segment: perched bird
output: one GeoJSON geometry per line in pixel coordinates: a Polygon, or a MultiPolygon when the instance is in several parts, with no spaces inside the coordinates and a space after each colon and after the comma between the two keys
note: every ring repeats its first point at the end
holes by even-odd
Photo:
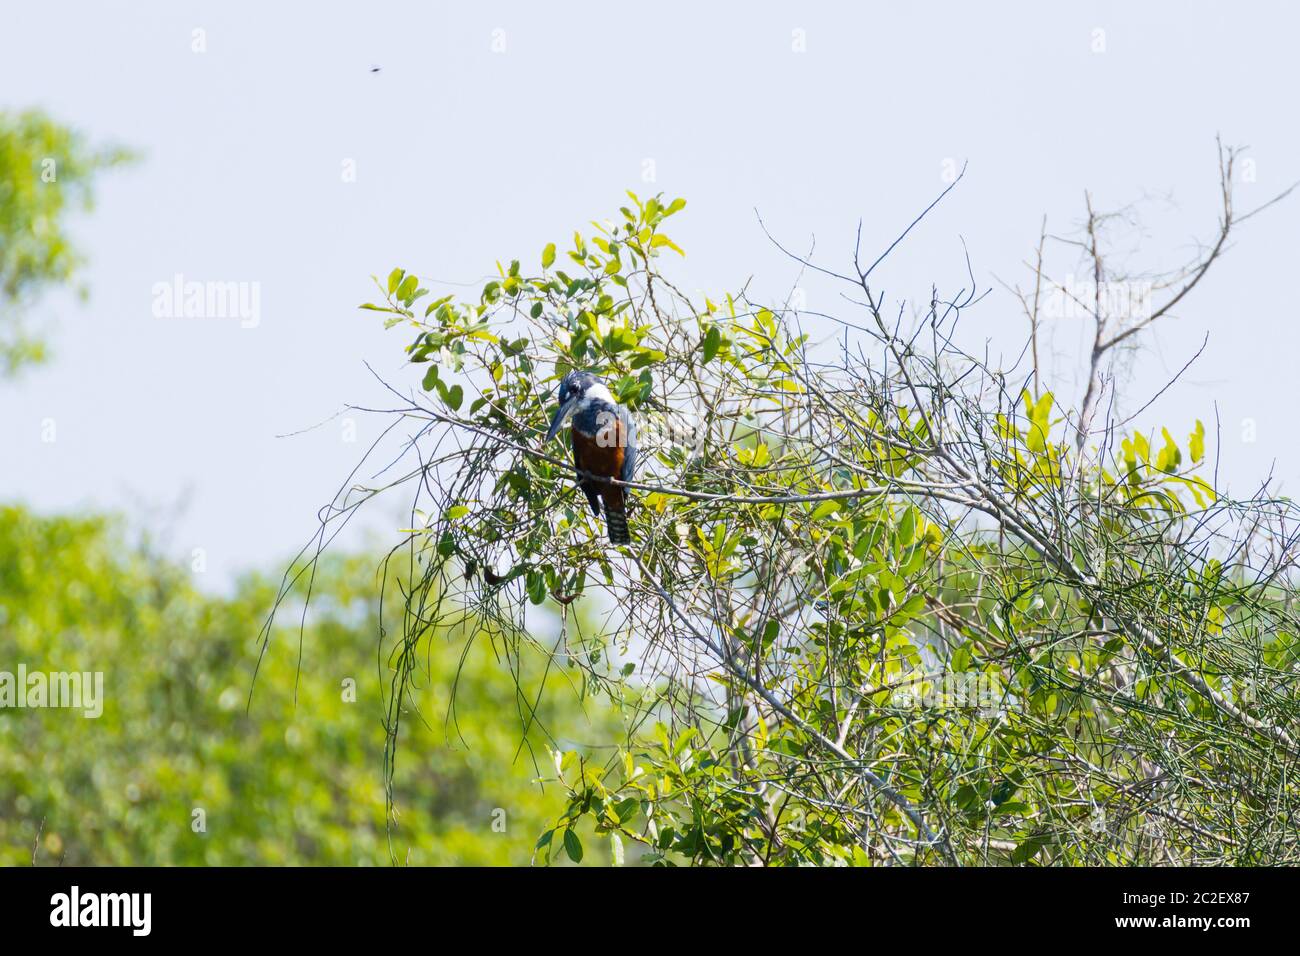
{"type": "MultiPolygon", "coordinates": [[[[562,379],[558,393],[559,405],[546,436],[546,442],[553,440],[566,420],[572,415],[572,440],[574,463],[579,470],[597,476],[625,481],[632,481],[637,461],[637,450],[635,426],[627,409],[617,404],[607,387],[589,372],[573,371],[562,379]]],[[[628,545],[631,541],[626,520],[625,491],[623,487],[580,477],[579,486],[586,496],[594,514],[599,515],[603,501],[608,536],[611,543],[628,545]]]]}

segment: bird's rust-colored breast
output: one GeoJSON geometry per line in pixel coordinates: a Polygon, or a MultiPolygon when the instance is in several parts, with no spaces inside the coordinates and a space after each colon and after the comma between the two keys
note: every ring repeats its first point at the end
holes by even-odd
{"type": "Polygon", "coordinates": [[[573,431],[573,442],[575,463],[578,468],[603,477],[617,478],[621,473],[625,455],[626,436],[623,423],[614,417],[611,422],[603,427],[595,436],[585,434],[576,427],[573,431]]]}

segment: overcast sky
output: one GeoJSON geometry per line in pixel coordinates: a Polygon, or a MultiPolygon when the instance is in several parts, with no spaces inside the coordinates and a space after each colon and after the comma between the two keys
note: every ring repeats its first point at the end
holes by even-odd
{"type": "MultiPolygon", "coordinates": [[[[980,284],[996,289],[966,320],[967,333],[1014,354],[1025,327],[997,279],[1021,280],[1044,213],[1060,232],[1077,225],[1085,187],[1104,208],[1148,197],[1142,235],[1127,245],[1137,266],[1174,266],[1215,230],[1216,137],[1252,148],[1237,203],[1248,208],[1300,179],[1296,7],[1280,3],[608,3],[63,3],[0,8],[0,109],[39,107],[94,137],[136,148],[142,161],[102,180],[97,210],[74,229],[88,258],[89,300],[59,294],[42,301],[34,318],[52,330],[54,361],[0,387],[0,497],[49,511],[112,507],[171,534],[167,547],[180,558],[204,548],[210,587],[223,587],[238,568],[281,560],[310,534],[316,511],[345,477],[380,424],[357,417],[354,443],[342,418],[295,437],[278,438],[384,396],[362,363],[401,383],[403,337],[355,306],[373,297],[370,276],[398,265],[445,283],[478,283],[497,259],[535,261],[542,246],[617,210],[627,188],[689,199],[671,233],[688,254],[678,268],[684,287],[784,293],[795,274],[757,228],[755,208],[777,237],[844,268],[860,217],[866,246],[880,249],[943,188],[945,172],[969,160],[967,178],[891,261],[882,280],[892,300],[962,283],[964,238],[980,284]],[[258,322],[156,317],[153,290],[175,278],[257,284],[258,322]]],[[[1244,226],[1230,255],[1146,343],[1129,387],[1136,408],[1210,337],[1204,356],[1146,417],[1185,435],[1195,418],[1223,420],[1223,475],[1240,492],[1276,465],[1284,491],[1300,478],[1292,278],[1300,248],[1300,195],[1244,226]],[[1243,441],[1242,420],[1253,419],[1257,440],[1243,441]]],[[[1050,350],[1066,392],[1074,386],[1084,327],[1078,319],[1057,324],[1050,350]]],[[[827,290],[811,288],[808,308],[850,314],[827,290]]],[[[374,514],[379,531],[396,527],[393,514],[374,514]]]]}

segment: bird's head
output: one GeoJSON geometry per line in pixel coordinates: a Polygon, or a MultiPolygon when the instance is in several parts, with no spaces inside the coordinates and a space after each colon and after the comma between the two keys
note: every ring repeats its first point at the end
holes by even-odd
{"type": "Polygon", "coordinates": [[[558,393],[559,405],[552,419],[545,441],[549,442],[555,438],[565,421],[586,403],[597,401],[614,405],[614,400],[607,387],[592,373],[581,371],[571,371],[561,381],[558,393]]]}

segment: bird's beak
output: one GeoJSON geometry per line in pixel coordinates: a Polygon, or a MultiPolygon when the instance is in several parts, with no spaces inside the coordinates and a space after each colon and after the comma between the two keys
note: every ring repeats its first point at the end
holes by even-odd
{"type": "Polygon", "coordinates": [[[548,443],[555,438],[565,421],[575,410],[577,403],[576,395],[560,405],[554,415],[544,443],[548,443]]]}

